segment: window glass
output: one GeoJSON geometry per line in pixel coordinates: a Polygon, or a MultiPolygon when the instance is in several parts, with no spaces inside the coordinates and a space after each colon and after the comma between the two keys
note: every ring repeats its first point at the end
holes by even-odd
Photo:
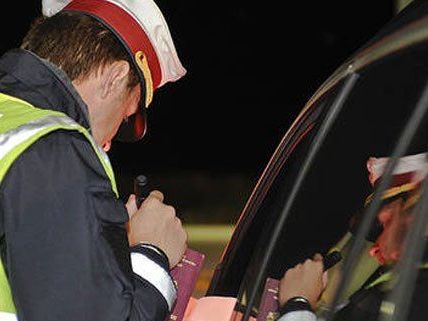
{"type": "MultiPolygon", "coordinates": [[[[291,267],[317,252],[325,253],[351,230],[350,225],[358,217],[357,213],[364,212],[364,204],[374,189],[369,179],[367,162],[370,157],[380,158],[390,156],[404,126],[409,118],[425,87],[428,68],[425,62],[428,51],[428,45],[421,44],[415,47],[389,56],[359,71],[360,76],[357,83],[348,97],[342,110],[321,147],[298,195],[275,246],[265,277],[281,278],[286,269],[291,267]]],[[[279,216],[292,188],[320,122],[316,122],[314,129],[305,137],[292,154],[283,164],[267,195],[256,212],[250,229],[252,237],[251,254],[245,253],[245,260],[241,272],[245,271],[245,276],[240,286],[238,297],[244,305],[259,269],[266,247],[279,216]]],[[[346,293],[346,297],[358,289],[379,266],[376,259],[367,254],[373,243],[367,241],[360,258],[364,263],[366,275],[360,271],[360,280],[352,279],[353,288],[346,293]]],[[[424,119],[422,126],[406,151],[406,155],[413,155],[427,151],[427,123],[424,119]]],[[[323,97],[324,107],[318,120],[320,120],[337,95],[342,83],[323,97]]],[[[333,294],[329,292],[330,296],[323,301],[327,307],[333,294]]],[[[257,312],[258,300],[252,309],[257,312]]],[[[237,252],[237,261],[241,253],[237,252]]]]}
{"type": "Polygon", "coordinates": [[[320,100],[316,107],[311,109],[302,119],[288,139],[283,140],[279,147],[279,150],[273,158],[262,180],[245,210],[241,221],[234,233],[234,238],[229,245],[230,251],[218,268],[210,286],[209,295],[214,295],[237,296],[247,267],[260,241],[264,227],[270,222],[272,213],[282,194],[280,190],[284,188],[284,178],[277,178],[278,171],[281,172],[280,176],[287,175],[291,177],[290,182],[292,182],[297,172],[296,168],[299,163],[289,159],[289,155],[293,159],[305,154],[310,143],[318,119],[322,111],[326,100],[320,100]],[[286,160],[288,170],[284,170],[283,164],[286,160]],[[261,205],[259,203],[262,198],[261,205]]]}

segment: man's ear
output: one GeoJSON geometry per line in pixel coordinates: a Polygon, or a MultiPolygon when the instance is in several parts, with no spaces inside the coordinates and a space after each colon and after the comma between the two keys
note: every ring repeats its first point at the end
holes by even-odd
{"type": "Polygon", "coordinates": [[[101,75],[102,81],[101,85],[102,87],[102,98],[106,98],[110,94],[123,87],[123,85],[127,85],[128,79],[128,74],[130,70],[130,67],[128,62],[124,60],[119,60],[104,66],[101,72],[102,76],[101,75]]]}

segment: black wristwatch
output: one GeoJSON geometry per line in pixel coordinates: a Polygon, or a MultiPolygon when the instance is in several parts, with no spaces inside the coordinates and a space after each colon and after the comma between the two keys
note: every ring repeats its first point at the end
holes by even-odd
{"type": "Polygon", "coordinates": [[[314,312],[308,300],[304,297],[300,296],[290,298],[280,309],[279,312],[281,316],[287,313],[295,311],[309,311],[314,312]]]}

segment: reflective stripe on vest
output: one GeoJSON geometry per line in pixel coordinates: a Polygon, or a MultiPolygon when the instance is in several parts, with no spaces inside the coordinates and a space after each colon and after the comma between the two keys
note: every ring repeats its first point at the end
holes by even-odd
{"type": "Polygon", "coordinates": [[[41,137],[55,130],[74,130],[79,132],[85,136],[91,144],[98,156],[112,184],[113,191],[118,196],[113,170],[107,155],[95,142],[87,130],[63,113],[49,110],[44,110],[36,108],[26,102],[16,98],[2,94],[0,94],[0,183],[8,169],[13,162],[24,150],[41,137]]]}
{"type": "MultiPolygon", "coordinates": [[[[379,285],[383,285],[381,286],[387,285],[392,280],[394,276],[392,271],[384,274],[379,277],[371,283],[365,287],[367,288],[365,289],[369,289],[379,285]]],[[[382,300],[379,310],[381,314],[387,316],[391,316],[394,314],[395,310],[395,303],[386,300],[382,300]]],[[[424,262],[420,267],[420,269],[428,269],[428,262],[424,262]]]]}
{"type": "Polygon", "coordinates": [[[173,280],[165,270],[159,265],[144,255],[140,253],[131,253],[131,260],[132,268],[133,272],[137,274],[141,277],[147,281],[157,289],[161,294],[164,298],[171,312],[177,295],[175,286],[173,280]]]}
{"type": "MultiPolygon", "coordinates": [[[[112,167],[106,153],[97,145],[88,131],[63,113],[36,108],[24,101],[7,95],[0,94],[0,184],[15,160],[28,148],[41,137],[56,130],[68,130],[77,131],[84,135],[91,144],[111,182],[112,189],[118,198],[118,193],[112,167]]],[[[16,310],[13,302],[9,284],[2,261],[0,259],[0,310],[1,316],[15,316],[16,310]]]]}
{"type": "Polygon", "coordinates": [[[12,313],[2,312],[0,312],[0,320],[3,321],[18,321],[17,316],[16,318],[16,314],[12,313]]]}
{"type": "MultiPolygon", "coordinates": [[[[392,280],[393,276],[393,272],[389,272],[385,273],[380,276],[364,288],[369,289],[376,286],[381,284],[386,283],[392,280]]],[[[424,262],[420,267],[420,269],[428,269],[428,262],[424,262]]]]}

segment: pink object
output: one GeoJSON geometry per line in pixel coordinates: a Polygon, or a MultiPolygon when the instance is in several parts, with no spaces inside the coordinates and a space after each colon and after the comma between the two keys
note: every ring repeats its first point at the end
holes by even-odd
{"type": "Polygon", "coordinates": [[[279,316],[279,302],[278,298],[279,288],[279,280],[271,278],[267,278],[263,292],[261,298],[257,317],[257,321],[265,321],[276,320],[279,316]]]}
{"type": "Polygon", "coordinates": [[[185,253],[181,262],[171,270],[172,277],[177,287],[177,299],[172,312],[166,319],[165,321],[179,321],[183,320],[187,307],[191,305],[193,301],[191,297],[199,275],[202,268],[205,257],[204,254],[188,248],[185,253]]]}
{"type": "Polygon", "coordinates": [[[186,316],[183,321],[229,321],[233,320],[234,314],[234,309],[237,301],[236,298],[232,297],[209,296],[196,299],[192,299],[188,308],[186,311],[186,316]]]}
{"type": "Polygon", "coordinates": [[[186,321],[188,318],[191,312],[196,305],[197,305],[198,299],[191,297],[186,308],[183,320],[186,321]]]}

